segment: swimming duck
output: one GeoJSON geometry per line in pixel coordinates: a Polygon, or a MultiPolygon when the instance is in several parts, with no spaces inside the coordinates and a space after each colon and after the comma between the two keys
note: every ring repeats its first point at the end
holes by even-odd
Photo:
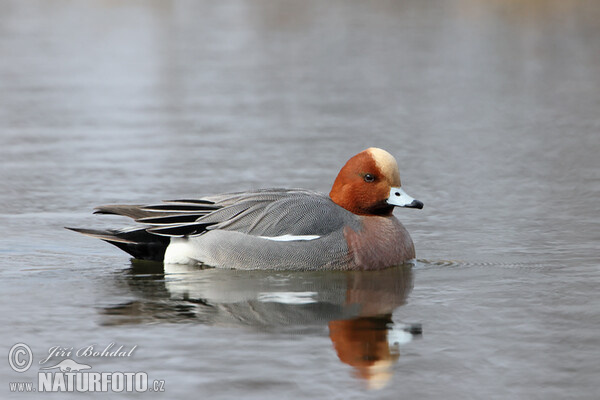
{"type": "Polygon", "coordinates": [[[95,213],[120,215],[130,217],[143,226],[114,230],[100,230],[67,228],[111,243],[138,259],[154,260],[175,264],[196,263],[219,268],[293,270],[333,269],[342,270],[374,270],[401,264],[415,258],[414,244],[407,230],[393,215],[394,207],[423,208],[423,203],[410,197],[402,188],[396,160],[389,152],[378,148],[369,148],[350,158],[337,175],[329,195],[313,191],[300,189],[265,189],[208,196],[197,199],[174,200],[152,205],[109,205],[97,207],[95,213]]]}

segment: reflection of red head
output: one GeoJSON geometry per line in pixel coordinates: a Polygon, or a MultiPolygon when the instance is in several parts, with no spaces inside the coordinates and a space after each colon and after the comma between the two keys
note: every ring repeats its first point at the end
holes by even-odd
{"type": "Polygon", "coordinates": [[[368,382],[369,386],[375,388],[382,388],[391,377],[390,367],[400,358],[398,351],[390,348],[388,340],[388,326],[391,322],[391,316],[385,317],[361,317],[354,319],[329,321],[330,336],[338,356],[341,361],[354,367],[357,375],[368,382]]]}

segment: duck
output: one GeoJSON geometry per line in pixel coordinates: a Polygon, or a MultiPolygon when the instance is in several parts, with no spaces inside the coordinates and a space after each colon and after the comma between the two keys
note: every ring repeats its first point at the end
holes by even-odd
{"type": "Polygon", "coordinates": [[[211,195],[195,199],[170,200],[148,205],[106,205],[95,208],[95,214],[111,214],[129,217],[139,224],[131,228],[102,230],[65,227],[73,231],[105,241],[127,252],[135,259],[159,261],[168,264],[196,264],[208,267],[238,269],[305,270],[378,270],[402,264],[415,259],[415,247],[408,231],[393,214],[395,207],[422,209],[423,203],[408,195],[402,188],[397,161],[389,152],[379,148],[371,147],[351,157],[340,170],[328,194],[310,190],[275,188],[211,195]]]}

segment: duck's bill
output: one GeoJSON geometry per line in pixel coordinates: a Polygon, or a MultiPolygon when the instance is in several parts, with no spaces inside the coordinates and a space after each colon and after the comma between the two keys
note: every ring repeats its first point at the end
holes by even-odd
{"type": "Polygon", "coordinates": [[[387,200],[387,203],[394,206],[412,208],[422,209],[424,205],[421,201],[415,199],[408,195],[402,188],[398,187],[391,187],[389,197],[387,200]]]}

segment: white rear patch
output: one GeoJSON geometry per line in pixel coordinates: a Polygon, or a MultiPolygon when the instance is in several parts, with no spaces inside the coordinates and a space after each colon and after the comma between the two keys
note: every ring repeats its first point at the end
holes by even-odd
{"type": "Polygon", "coordinates": [[[270,302],[286,304],[306,304],[315,303],[318,301],[314,298],[317,296],[317,292],[264,292],[258,294],[258,300],[262,302],[270,302]]]}
{"type": "Polygon", "coordinates": [[[321,237],[318,235],[294,235],[286,234],[284,235],[271,237],[269,236],[259,236],[260,238],[275,241],[307,241],[317,239],[321,237]]]}
{"type": "Polygon", "coordinates": [[[191,259],[191,251],[190,246],[187,239],[179,238],[171,238],[170,244],[168,246],[165,252],[164,259],[164,263],[169,264],[186,264],[190,263],[191,259]]]}

